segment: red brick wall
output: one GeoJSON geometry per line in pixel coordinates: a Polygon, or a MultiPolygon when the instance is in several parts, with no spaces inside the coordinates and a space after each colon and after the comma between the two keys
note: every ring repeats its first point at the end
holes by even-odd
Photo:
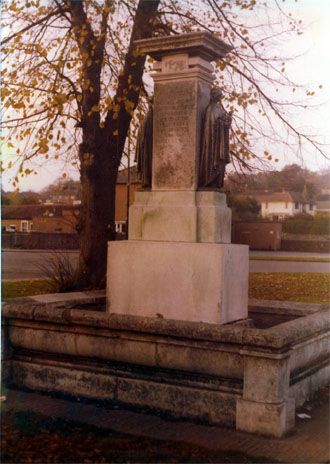
{"type": "Polygon", "coordinates": [[[280,250],[281,246],[282,224],[271,222],[235,222],[232,227],[232,242],[238,244],[246,244],[250,246],[250,249],[263,250],[280,250]]]}

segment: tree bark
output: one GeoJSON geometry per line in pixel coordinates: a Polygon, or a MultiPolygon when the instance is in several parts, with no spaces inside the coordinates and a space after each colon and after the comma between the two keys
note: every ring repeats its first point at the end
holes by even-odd
{"type": "Polygon", "coordinates": [[[82,201],[78,229],[80,240],[79,273],[79,283],[82,288],[87,287],[96,288],[103,287],[105,283],[107,241],[114,238],[114,232],[112,228],[114,222],[115,200],[115,193],[117,174],[115,166],[108,161],[108,154],[107,147],[105,143],[105,137],[100,134],[97,138],[97,145],[96,147],[94,137],[89,137],[81,144],[79,152],[80,162],[80,175],[82,187],[82,201]]]}
{"type": "MultiPolygon", "coordinates": [[[[159,0],[140,0],[138,4],[128,50],[118,84],[113,107],[107,114],[104,127],[100,127],[100,115],[90,109],[99,103],[100,93],[100,54],[103,50],[96,53],[97,59],[94,65],[85,68],[84,82],[88,82],[92,88],[92,92],[87,88],[82,91],[82,111],[81,125],[83,133],[82,142],[79,147],[80,173],[82,188],[82,201],[80,218],[77,227],[80,238],[79,277],[80,287],[88,288],[99,288],[105,285],[107,262],[107,245],[108,241],[115,238],[115,200],[117,176],[128,130],[134,109],[138,103],[145,61],[145,57],[134,57],[134,41],[152,36],[159,0]],[[125,106],[125,100],[133,103],[129,112],[125,106]]],[[[79,26],[87,20],[81,2],[70,1],[73,24],[76,28],[78,42],[79,40],[79,26]]],[[[91,29],[87,26],[89,43],[96,43],[91,29]]],[[[82,49],[87,45],[87,40],[79,42],[82,49]]]]}

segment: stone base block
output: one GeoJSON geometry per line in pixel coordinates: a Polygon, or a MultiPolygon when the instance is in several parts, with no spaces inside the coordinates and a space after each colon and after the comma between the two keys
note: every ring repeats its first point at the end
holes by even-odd
{"type": "Polygon", "coordinates": [[[222,193],[213,191],[141,191],[135,193],[135,203],[130,207],[129,218],[129,240],[189,242],[231,243],[231,211],[226,204],[226,195],[222,193]]]}
{"type": "Polygon", "coordinates": [[[180,243],[132,241],[109,242],[108,255],[107,296],[107,311],[113,313],[211,323],[220,324],[247,318],[248,314],[248,247],[243,245],[196,243],[180,243]]]}
{"type": "Polygon", "coordinates": [[[196,193],[197,213],[197,242],[224,243],[231,243],[231,220],[232,218],[231,209],[227,207],[226,200],[226,195],[218,192],[200,191],[196,193]]]}
{"type": "Polygon", "coordinates": [[[260,403],[243,399],[238,399],[236,405],[236,429],[240,431],[259,434],[274,437],[281,437],[294,427],[295,421],[295,405],[293,399],[277,404],[260,403]]]}

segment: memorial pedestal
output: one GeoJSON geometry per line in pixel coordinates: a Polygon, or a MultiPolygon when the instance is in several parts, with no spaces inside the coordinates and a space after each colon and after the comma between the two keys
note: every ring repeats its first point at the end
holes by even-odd
{"type": "Polygon", "coordinates": [[[108,252],[107,297],[107,311],[112,313],[222,324],[247,318],[248,278],[248,246],[231,245],[231,212],[226,203],[226,195],[217,190],[200,190],[200,149],[204,114],[210,102],[212,83],[214,79],[210,62],[222,58],[230,50],[230,46],[205,31],[181,35],[140,40],[136,43],[138,52],[148,54],[155,59],[154,68],[153,138],[152,151],[141,153],[145,160],[152,159],[152,181],[151,190],[137,192],[129,216],[129,240],[125,242],[110,242],[108,252]]]}
{"type": "Polygon", "coordinates": [[[135,201],[130,208],[129,219],[129,240],[189,242],[225,243],[231,243],[231,210],[227,207],[225,194],[219,192],[209,191],[141,191],[135,193],[135,201]]]}
{"type": "Polygon", "coordinates": [[[243,245],[199,243],[136,241],[109,242],[108,255],[107,310],[112,313],[132,315],[221,324],[247,318],[248,299],[248,247],[243,245]]]}

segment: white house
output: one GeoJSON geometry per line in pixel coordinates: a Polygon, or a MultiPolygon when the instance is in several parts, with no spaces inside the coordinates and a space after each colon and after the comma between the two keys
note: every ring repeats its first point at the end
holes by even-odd
{"type": "Polygon", "coordinates": [[[284,191],[282,192],[266,193],[254,195],[256,199],[261,205],[261,217],[274,220],[281,220],[289,216],[292,216],[299,213],[305,213],[313,215],[315,214],[315,204],[307,202],[301,194],[297,192],[290,192],[284,191]]]}

